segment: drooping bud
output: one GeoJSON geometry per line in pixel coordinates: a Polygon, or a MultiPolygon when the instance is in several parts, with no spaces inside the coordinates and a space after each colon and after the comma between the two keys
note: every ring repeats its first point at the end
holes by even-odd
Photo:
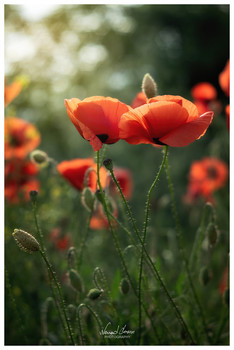
{"type": "Polygon", "coordinates": [[[214,222],[210,222],[207,228],[206,232],[208,239],[209,245],[212,247],[214,247],[217,242],[218,236],[218,229],[214,222]]]}
{"type": "Polygon", "coordinates": [[[129,283],[127,279],[125,278],[123,278],[120,283],[120,289],[123,294],[128,294],[129,290],[129,283]]]}
{"type": "Polygon", "coordinates": [[[35,204],[37,200],[38,192],[35,190],[29,192],[31,201],[34,205],[35,204]]]}
{"type": "Polygon", "coordinates": [[[201,284],[204,286],[206,286],[208,284],[212,277],[211,272],[206,266],[202,268],[201,269],[199,275],[199,279],[201,284]]]}
{"type": "Polygon", "coordinates": [[[153,78],[147,72],[144,77],[142,83],[142,90],[145,94],[148,99],[149,99],[156,96],[157,94],[157,86],[153,78]]]}
{"type": "Polygon", "coordinates": [[[96,197],[100,203],[101,202],[103,205],[103,196],[100,190],[97,190],[95,193],[96,197]]]}
{"type": "Polygon", "coordinates": [[[29,253],[32,254],[32,253],[40,250],[40,246],[38,241],[37,241],[35,237],[25,231],[24,231],[20,229],[15,229],[13,233],[12,234],[16,242],[20,248],[21,249],[24,251],[29,253]]]}
{"type": "Polygon", "coordinates": [[[95,197],[94,194],[89,187],[85,187],[82,192],[81,197],[81,201],[83,205],[88,211],[92,211],[94,206],[95,197]]]}
{"type": "Polygon", "coordinates": [[[35,150],[30,153],[30,157],[31,161],[35,163],[36,164],[40,165],[44,165],[48,163],[48,155],[43,151],[39,150],[35,150]]]}
{"type": "Polygon", "coordinates": [[[73,269],[70,269],[69,272],[69,277],[71,285],[73,288],[74,289],[78,292],[82,292],[83,290],[83,283],[81,278],[77,271],[73,269]]]}
{"type": "Polygon", "coordinates": [[[103,292],[104,291],[97,288],[94,288],[92,289],[88,292],[87,296],[90,300],[94,300],[98,299],[103,292]]]}
{"type": "Polygon", "coordinates": [[[103,162],[103,164],[107,170],[112,171],[113,171],[113,164],[112,159],[108,158],[109,159],[105,159],[103,162]]]}

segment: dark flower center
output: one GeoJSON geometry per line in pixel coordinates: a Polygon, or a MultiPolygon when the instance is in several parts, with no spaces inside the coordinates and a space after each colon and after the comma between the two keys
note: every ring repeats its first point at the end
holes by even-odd
{"type": "Polygon", "coordinates": [[[166,144],[160,141],[159,138],[153,138],[154,143],[158,145],[166,145],[166,144]]]}
{"type": "Polygon", "coordinates": [[[108,135],[106,134],[98,134],[100,135],[96,135],[102,143],[105,143],[107,141],[108,137],[108,135]]]}
{"type": "Polygon", "coordinates": [[[216,168],[212,166],[210,166],[207,170],[208,177],[211,179],[216,179],[218,176],[218,172],[216,168]]]}

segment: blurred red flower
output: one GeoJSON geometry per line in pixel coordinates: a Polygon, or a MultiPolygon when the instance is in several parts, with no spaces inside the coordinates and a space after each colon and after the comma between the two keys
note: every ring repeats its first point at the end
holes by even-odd
{"type": "Polygon", "coordinates": [[[142,143],[155,145],[159,147],[165,145],[176,147],[186,146],[203,136],[211,122],[213,117],[213,112],[208,112],[200,116],[199,116],[197,108],[193,103],[179,96],[164,95],[149,99],[147,103],[130,111],[123,114],[119,122],[120,138],[125,140],[131,144],[140,144],[142,143]]]}
{"type": "Polygon", "coordinates": [[[109,97],[94,96],[89,98],[86,98],[82,101],[76,98],[69,99],[65,99],[65,105],[68,115],[82,137],[89,141],[94,150],[97,151],[101,148],[103,143],[110,144],[117,142],[119,139],[119,132],[118,125],[121,115],[129,110],[131,108],[117,99],[109,97]]]}
{"type": "MultiPolygon", "coordinates": [[[[95,209],[91,218],[89,227],[94,230],[100,230],[106,228],[110,227],[109,226],[108,220],[104,212],[103,207],[101,203],[97,203],[97,205],[95,209]]],[[[112,209],[112,215],[116,217],[117,217],[118,213],[117,207],[114,201],[112,200],[111,199],[112,209]]],[[[116,224],[113,221],[112,225],[116,224]]]]}
{"type": "Polygon", "coordinates": [[[223,294],[227,288],[228,284],[228,268],[226,267],[223,273],[222,279],[221,280],[219,284],[219,291],[222,296],[223,294]]]}
{"type": "Polygon", "coordinates": [[[6,117],[5,122],[5,158],[7,159],[15,157],[18,158],[24,158],[27,154],[33,150],[39,145],[41,140],[40,135],[38,131],[35,126],[28,122],[19,118],[15,117],[6,117]]]}
{"type": "Polygon", "coordinates": [[[136,108],[146,103],[147,103],[147,98],[144,92],[139,92],[134,99],[131,105],[132,108],[136,108]]]}
{"type": "Polygon", "coordinates": [[[40,186],[39,182],[35,177],[38,172],[37,166],[30,161],[18,159],[14,159],[7,162],[5,166],[5,197],[8,202],[12,204],[18,204],[21,200],[26,201],[30,200],[29,192],[34,190],[39,191],[40,186]]]}
{"type": "MultiPolygon", "coordinates": [[[[133,186],[133,182],[131,173],[128,169],[120,168],[116,167],[115,169],[114,167],[114,174],[126,199],[130,199],[132,195],[133,186]]],[[[113,194],[117,194],[118,192],[118,190],[113,180],[111,178],[110,180],[110,189],[113,194]]]]}
{"type": "Polygon", "coordinates": [[[23,86],[22,81],[21,81],[18,79],[9,85],[6,85],[5,83],[4,96],[5,107],[13,100],[18,96],[21,91],[23,86]]]}
{"type": "Polygon", "coordinates": [[[198,109],[199,113],[199,114],[203,114],[211,110],[217,110],[219,113],[222,108],[219,101],[216,100],[217,96],[217,91],[213,85],[207,82],[201,82],[197,84],[191,89],[191,94],[193,98],[194,102],[194,103],[198,109]]]}
{"type": "MultiPolygon", "coordinates": [[[[92,191],[96,191],[97,187],[97,166],[93,159],[94,158],[87,158],[85,159],[75,159],[61,162],[57,167],[58,172],[67,180],[69,181],[71,185],[77,189],[77,190],[82,191],[84,187],[88,186],[92,191]],[[87,172],[87,178],[85,177],[87,172]],[[86,179],[87,183],[84,183],[86,179]]],[[[103,166],[100,169],[100,178],[101,184],[104,188],[106,185],[107,177],[107,173],[103,166]]]]}
{"type": "Polygon", "coordinates": [[[206,157],[200,161],[196,161],[191,164],[189,175],[189,181],[188,190],[185,198],[188,202],[190,200],[191,202],[199,196],[201,196],[207,201],[213,202],[213,195],[214,191],[218,190],[226,184],[228,176],[228,168],[226,164],[222,160],[215,158],[210,157],[206,157]]]}
{"type": "Polygon", "coordinates": [[[63,251],[63,250],[67,250],[68,248],[71,244],[71,239],[70,234],[66,233],[65,236],[62,232],[62,229],[58,227],[51,229],[49,236],[50,240],[52,241],[55,246],[56,249],[63,251]]]}
{"type": "Polygon", "coordinates": [[[222,89],[227,96],[231,95],[230,94],[230,61],[228,60],[224,69],[220,74],[219,77],[219,83],[222,89]]]}

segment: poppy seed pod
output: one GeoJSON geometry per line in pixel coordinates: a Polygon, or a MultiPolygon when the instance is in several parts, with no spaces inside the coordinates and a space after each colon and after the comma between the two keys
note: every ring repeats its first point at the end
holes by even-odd
{"type": "Polygon", "coordinates": [[[104,291],[96,288],[94,288],[92,289],[88,292],[87,297],[92,300],[94,300],[98,299],[103,292],[104,291]]]}
{"type": "Polygon", "coordinates": [[[12,234],[16,242],[20,248],[21,249],[24,251],[29,253],[32,254],[32,253],[40,250],[40,246],[38,241],[37,241],[35,237],[25,231],[24,231],[20,229],[15,229],[13,233],[12,234]]]}
{"type": "Polygon", "coordinates": [[[157,93],[157,86],[153,78],[147,72],[144,77],[142,83],[142,90],[144,94],[145,94],[148,99],[151,98],[156,97],[157,93]]]}
{"type": "Polygon", "coordinates": [[[103,190],[103,194],[102,194],[100,190],[98,190],[95,192],[96,198],[97,198],[99,202],[103,204],[103,199],[104,201],[103,196],[104,193],[104,197],[105,195],[104,191],[103,190]]]}

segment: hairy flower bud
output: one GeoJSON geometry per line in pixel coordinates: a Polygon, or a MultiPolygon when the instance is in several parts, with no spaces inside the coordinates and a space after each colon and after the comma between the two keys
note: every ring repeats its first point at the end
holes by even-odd
{"type": "Polygon", "coordinates": [[[92,300],[94,300],[98,299],[103,292],[104,291],[96,288],[94,288],[92,289],[88,292],[87,297],[92,300]]]}
{"type": "Polygon", "coordinates": [[[113,164],[112,159],[108,158],[109,159],[105,159],[103,162],[103,164],[107,170],[112,171],[113,169],[113,164]]]}
{"type": "Polygon", "coordinates": [[[30,198],[33,204],[35,204],[37,200],[38,192],[35,190],[33,190],[29,192],[30,196],[30,198]]]}
{"type": "Polygon", "coordinates": [[[77,271],[73,269],[70,269],[69,272],[69,277],[71,285],[73,288],[74,289],[78,292],[82,292],[83,290],[83,283],[81,278],[77,271]]]}
{"type": "Polygon", "coordinates": [[[144,77],[142,83],[142,90],[145,94],[148,99],[149,99],[156,96],[157,94],[157,86],[153,78],[147,72],[144,77]]]}
{"type": "Polygon", "coordinates": [[[128,294],[129,290],[129,283],[127,279],[125,278],[123,278],[120,283],[120,289],[123,294],[128,294]]]}
{"type": "Polygon", "coordinates": [[[81,201],[83,205],[88,211],[92,211],[94,206],[95,197],[93,192],[91,191],[89,187],[85,187],[82,192],[81,197],[81,201]]]}
{"type": "Polygon", "coordinates": [[[211,272],[206,266],[202,268],[201,268],[199,276],[200,283],[204,286],[206,286],[208,284],[212,277],[211,272]]]}
{"type": "Polygon", "coordinates": [[[48,155],[43,151],[39,150],[36,150],[32,151],[30,155],[31,161],[35,163],[36,164],[41,165],[45,165],[48,161],[48,155]]]}
{"type": "Polygon", "coordinates": [[[216,225],[214,224],[216,223],[210,222],[207,228],[206,234],[207,234],[209,244],[211,247],[215,246],[216,242],[217,244],[218,234],[218,229],[216,225]]]}
{"type": "Polygon", "coordinates": [[[35,237],[25,231],[24,231],[20,229],[15,229],[13,233],[12,234],[18,245],[22,250],[31,254],[34,252],[38,251],[40,250],[40,246],[38,241],[37,241],[35,237]]]}

